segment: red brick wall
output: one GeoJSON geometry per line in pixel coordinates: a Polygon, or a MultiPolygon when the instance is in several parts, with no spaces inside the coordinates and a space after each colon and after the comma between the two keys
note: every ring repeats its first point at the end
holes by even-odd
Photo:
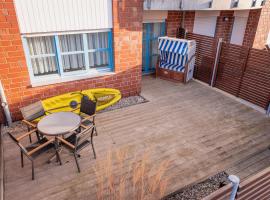
{"type": "MultiPolygon", "coordinates": [[[[167,27],[167,35],[171,37],[176,37],[176,32],[178,27],[180,27],[183,17],[183,12],[181,11],[169,11],[166,23],[167,27]]],[[[187,11],[185,15],[184,26],[187,32],[193,32],[194,23],[195,15],[195,11],[187,11]]]]}
{"type": "Polygon", "coordinates": [[[261,11],[261,15],[258,23],[258,27],[256,33],[253,45],[254,48],[263,49],[265,48],[265,46],[270,29],[270,0],[267,0],[265,5],[264,6],[261,11]]]}
{"type": "Polygon", "coordinates": [[[253,45],[259,20],[260,19],[261,9],[258,9],[254,10],[250,10],[249,14],[246,28],[244,37],[243,44],[245,46],[252,47],[253,45]]]}
{"type": "Polygon", "coordinates": [[[117,88],[121,90],[124,96],[134,95],[140,93],[141,89],[142,39],[142,0],[131,0],[127,3],[124,1],[113,0],[113,20],[114,26],[113,33],[114,37],[115,71],[115,75],[69,82],[45,86],[39,87],[31,87],[30,80],[27,67],[18,26],[13,0],[0,0],[0,28],[1,32],[0,37],[0,79],[3,84],[13,119],[19,119],[20,115],[19,108],[35,101],[64,93],[83,89],[101,87],[108,87],[117,88]]]}
{"type": "Polygon", "coordinates": [[[234,21],[234,11],[221,11],[220,14],[221,15],[217,17],[217,22],[216,27],[215,38],[223,38],[223,41],[228,42],[230,42],[232,32],[234,21]],[[226,21],[223,19],[225,18],[229,19],[226,21]]]}

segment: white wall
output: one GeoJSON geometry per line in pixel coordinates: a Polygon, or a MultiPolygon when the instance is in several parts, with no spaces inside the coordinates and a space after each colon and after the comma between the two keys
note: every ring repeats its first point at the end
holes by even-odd
{"type": "Polygon", "coordinates": [[[242,45],[244,38],[246,27],[248,19],[249,11],[235,11],[234,14],[235,17],[234,22],[231,38],[231,41],[229,42],[233,43],[231,44],[242,45]]]}
{"type": "Polygon", "coordinates": [[[220,11],[196,11],[195,16],[194,26],[193,31],[194,33],[209,36],[214,37],[216,28],[217,16],[219,16],[220,11]]]}
{"type": "MultiPolygon", "coordinates": [[[[148,11],[147,2],[147,1],[151,2],[151,10],[180,10],[180,2],[182,1],[182,6],[183,10],[231,10],[231,4],[232,0],[213,0],[212,4],[212,8],[209,8],[209,3],[211,0],[149,0],[144,0],[144,9],[148,11]]],[[[256,6],[252,8],[251,6],[252,4],[252,0],[239,0],[239,3],[237,8],[232,8],[233,10],[242,9],[256,9],[261,8],[261,2],[264,0],[257,0],[256,5],[256,6]]]]}
{"type": "Polygon", "coordinates": [[[56,32],[70,31],[85,30],[92,30],[99,29],[112,28],[112,0],[14,0],[16,9],[17,16],[21,33],[33,33],[56,32]]]}
{"type": "Polygon", "coordinates": [[[270,49],[270,32],[269,32],[266,44],[266,46],[267,44],[270,49]]]}

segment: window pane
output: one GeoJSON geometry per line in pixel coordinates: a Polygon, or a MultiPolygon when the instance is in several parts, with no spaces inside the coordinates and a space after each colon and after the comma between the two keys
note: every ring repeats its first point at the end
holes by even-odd
{"type": "Polygon", "coordinates": [[[70,52],[79,51],[83,51],[83,37],[80,33],[78,36],[78,34],[76,35],[67,35],[59,36],[60,44],[61,53],[62,52],[70,52]]]}
{"type": "Polygon", "coordinates": [[[33,58],[31,59],[33,71],[34,71],[34,76],[38,76],[52,74],[57,74],[57,68],[55,56],[51,56],[53,57],[36,58],[33,58]]]}
{"type": "Polygon", "coordinates": [[[46,37],[39,37],[27,38],[28,45],[29,47],[30,55],[34,55],[51,54],[55,54],[55,49],[54,40],[53,36],[50,36],[46,37]]]}
{"type": "Polygon", "coordinates": [[[108,32],[102,32],[98,33],[91,33],[87,34],[88,45],[88,49],[94,49],[107,48],[109,47],[108,42],[108,32]]]}
{"type": "Polygon", "coordinates": [[[93,52],[89,53],[89,66],[92,68],[103,67],[107,67],[109,64],[109,55],[108,51],[103,51],[105,52],[93,52]]]}
{"type": "Polygon", "coordinates": [[[63,71],[66,72],[76,71],[81,70],[85,70],[85,63],[84,54],[76,54],[72,55],[63,55],[62,57],[63,71]]]}

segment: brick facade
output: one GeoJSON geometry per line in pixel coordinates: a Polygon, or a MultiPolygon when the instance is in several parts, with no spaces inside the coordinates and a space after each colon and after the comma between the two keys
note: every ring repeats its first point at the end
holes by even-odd
{"type": "Polygon", "coordinates": [[[259,49],[264,49],[266,44],[267,39],[270,29],[270,0],[267,0],[263,8],[262,7],[260,18],[258,22],[258,27],[256,31],[256,34],[254,40],[253,47],[259,49]]]}
{"type": "Polygon", "coordinates": [[[215,34],[215,38],[223,38],[223,41],[228,42],[230,42],[232,32],[234,21],[234,11],[221,11],[220,14],[221,15],[217,17],[216,30],[215,34]]]}
{"type": "MultiPolygon", "coordinates": [[[[169,11],[166,23],[167,29],[167,35],[171,37],[176,37],[176,32],[178,27],[180,27],[183,17],[183,12],[181,11],[169,11]]],[[[195,11],[189,11],[185,13],[184,26],[187,32],[193,32],[194,23],[195,17],[195,11]]]]}
{"type": "Polygon", "coordinates": [[[252,47],[254,42],[255,37],[257,28],[258,26],[258,22],[260,18],[261,13],[261,9],[258,9],[254,10],[250,10],[247,23],[244,37],[243,41],[243,45],[245,46],[252,47]]]}
{"type": "Polygon", "coordinates": [[[140,93],[141,89],[142,42],[142,24],[143,0],[130,0],[128,4],[124,1],[113,0],[113,23],[114,47],[115,75],[69,82],[39,87],[31,87],[30,80],[18,25],[13,0],[0,0],[0,28],[1,32],[0,37],[0,80],[2,81],[11,113],[14,120],[20,119],[20,115],[19,108],[39,100],[64,93],[84,89],[91,88],[108,87],[120,89],[124,96],[134,95],[140,93]]]}

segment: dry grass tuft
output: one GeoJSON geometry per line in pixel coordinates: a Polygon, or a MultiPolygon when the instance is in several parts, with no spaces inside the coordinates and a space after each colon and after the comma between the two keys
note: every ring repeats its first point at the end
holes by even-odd
{"type": "Polygon", "coordinates": [[[127,199],[134,200],[132,199],[141,200],[154,200],[162,198],[166,192],[166,190],[169,180],[165,176],[166,171],[170,165],[170,161],[162,161],[159,165],[155,166],[151,166],[149,160],[149,152],[145,153],[139,159],[138,156],[129,155],[127,149],[120,149],[115,152],[109,151],[105,160],[103,161],[98,161],[95,167],[95,173],[97,177],[96,192],[97,200],[123,200],[127,199]]]}

